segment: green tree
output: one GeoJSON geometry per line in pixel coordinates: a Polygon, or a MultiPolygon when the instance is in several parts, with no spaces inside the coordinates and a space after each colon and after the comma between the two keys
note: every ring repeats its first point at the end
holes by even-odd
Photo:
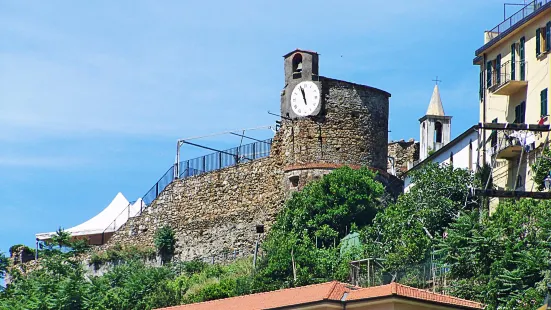
{"type": "Polygon", "coordinates": [[[546,147],[536,161],[531,167],[532,171],[534,171],[533,178],[532,176],[534,182],[537,186],[537,190],[542,191],[544,190],[544,179],[551,174],[551,150],[547,147],[546,147]]]}
{"type": "Polygon", "coordinates": [[[1,253],[0,251],[0,279],[4,278],[8,267],[9,265],[9,260],[2,251],[1,253]]]}
{"type": "Polygon", "coordinates": [[[260,290],[303,285],[336,279],[345,280],[349,261],[354,255],[361,256],[358,252],[350,253],[348,257],[341,256],[339,247],[340,239],[350,232],[352,227],[363,227],[370,224],[377,213],[382,207],[380,200],[384,191],[382,184],[375,180],[375,174],[367,168],[355,170],[347,167],[335,170],[318,181],[310,183],[301,191],[294,194],[286,203],[262,246],[265,255],[259,264],[256,283],[260,290]]]}
{"type": "Polygon", "coordinates": [[[58,246],[60,250],[63,246],[69,246],[71,238],[71,233],[67,232],[60,227],[56,232],[56,234],[52,236],[52,243],[58,246]]]}
{"type": "Polygon", "coordinates": [[[417,264],[427,259],[438,237],[442,235],[447,226],[459,217],[461,210],[469,210],[477,205],[468,199],[469,187],[473,185],[474,180],[473,176],[469,171],[462,169],[456,169],[448,165],[440,166],[435,163],[429,163],[419,169],[414,171],[410,174],[413,185],[408,192],[400,196],[395,204],[390,205],[376,216],[372,226],[366,227],[363,231],[364,240],[367,245],[367,256],[385,259],[385,266],[390,270],[397,270],[413,264],[417,264]]]}
{"type": "Polygon", "coordinates": [[[38,268],[24,275],[13,268],[9,275],[13,277],[12,282],[0,295],[0,309],[82,309],[83,293],[87,286],[87,282],[84,279],[84,272],[79,261],[72,260],[68,260],[60,254],[56,254],[48,257],[44,257],[41,261],[41,268],[38,268]]]}
{"type": "Polygon", "coordinates": [[[489,309],[503,308],[510,309],[533,309],[540,305],[546,292],[546,285],[549,281],[549,262],[551,258],[551,251],[548,240],[551,240],[551,202],[524,199],[519,201],[509,201],[500,204],[491,216],[474,212],[468,212],[460,217],[458,221],[450,226],[447,238],[443,239],[439,247],[441,252],[445,254],[444,261],[450,268],[451,293],[457,296],[487,303],[489,309]]]}

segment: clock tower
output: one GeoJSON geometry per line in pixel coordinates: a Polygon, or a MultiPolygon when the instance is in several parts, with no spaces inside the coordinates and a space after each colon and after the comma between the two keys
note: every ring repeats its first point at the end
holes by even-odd
{"type": "Polygon", "coordinates": [[[346,165],[353,167],[367,166],[378,172],[379,176],[388,181],[387,166],[389,93],[373,87],[325,77],[319,75],[319,56],[316,52],[298,49],[284,55],[285,86],[281,94],[281,106],[282,124],[279,134],[285,186],[289,193],[300,189],[309,181],[318,178],[336,168],[346,165]]]}
{"type": "Polygon", "coordinates": [[[322,103],[320,89],[321,91],[321,83],[319,77],[319,71],[318,64],[319,56],[315,51],[296,50],[284,55],[285,82],[284,96],[282,96],[281,105],[282,116],[293,119],[308,116],[315,116],[320,114],[322,103]]]}

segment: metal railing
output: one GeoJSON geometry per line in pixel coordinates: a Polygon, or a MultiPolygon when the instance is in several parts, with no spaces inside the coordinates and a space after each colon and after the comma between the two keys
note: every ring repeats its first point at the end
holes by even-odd
{"type": "Polygon", "coordinates": [[[490,41],[494,39],[502,33],[506,31],[535,12],[536,12],[544,5],[551,2],[551,0],[536,0],[529,3],[521,9],[506,19],[491,30],[488,33],[490,41]]]}
{"type": "Polygon", "coordinates": [[[501,65],[499,68],[495,68],[491,71],[491,75],[487,77],[490,85],[489,90],[494,91],[509,82],[517,80],[522,81],[526,78],[524,73],[526,66],[526,62],[520,61],[516,61],[513,63],[509,60],[501,65]]]}
{"type": "Polygon", "coordinates": [[[181,172],[179,176],[180,178],[184,178],[205,173],[236,165],[236,164],[248,162],[257,159],[269,156],[271,148],[272,139],[265,140],[218,152],[213,153],[200,157],[180,162],[180,166],[181,172]]]}
{"type": "MultiPolygon", "coordinates": [[[[266,140],[244,145],[226,150],[213,153],[192,159],[180,162],[181,172],[179,176],[182,179],[194,176],[251,161],[257,159],[266,157],[270,155],[272,138],[266,140]]],[[[106,240],[106,234],[114,232],[118,229],[131,218],[141,215],[144,210],[163,192],[166,187],[174,181],[175,177],[175,165],[172,165],[164,174],[146,193],[139,201],[140,203],[138,210],[137,205],[133,210],[133,206],[137,203],[132,202],[106,227],[102,234],[102,245],[106,240]]]]}
{"type": "Polygon", "coordinates": [[[524,146],[520,140],[517,136],[512,136],[502,131],[499,132],[495,132],[491,134],[496,136],[491,143],[491,147],[489,151],[489,156],[496,156],[504,150],[512,146],[524,146]]]}

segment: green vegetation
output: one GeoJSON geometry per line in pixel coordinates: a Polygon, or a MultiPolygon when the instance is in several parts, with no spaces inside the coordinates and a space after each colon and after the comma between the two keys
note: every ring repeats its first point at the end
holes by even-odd
{"type": "Polygon", "coordinates": [[[158,252],[161,256],[164,262],[165,261],[174,254],[175,248],[176,239],[175,238],[175,234],[173,230],[170,226],[165,225],[157,230],[155,234],[154,241],[156,247],[158,252]]]}
{"type": "Polygon", "coordinates": [[[119,244],[117,244],[104,251],[100,251],[92,253],[89,263],[93,264],[97,267],[102,264],[109,263],[118,263],[126,261],[141,260],[147,260],[154,259],[156,254],[155,249],[152,247],[123,246],[119,244]]]}
{"type": "MultiPolygon", "coordinates": [[[[252,258],[239,260],[227,265],[212,265],[199,261],[166,263],[159,267],[146,266],[144,259],[151,255],[172,255],[174,251],[174,233],[170,227],[159,228],[155,237],[155,248],[135,248],[118,246],[104,252],[91,254],[91,262],[98,264],[113,261],[115,266],[102,276],[88,277],[77,258],[85,249],[61,232],[41,254],[40,268],[25,273],[13,272],[14,283],[0,293],[0,309],[148,309],[209,300],[333,280],[347,281],[350,260],[369,258],[377,261],[376,277],[371,283],[381,284],[392,280],[422,288],[433,288],[456,296],[486,303],[489,309],[533,309],[542,304],[551,275],[548,264],[551,258],[551,202],[526,199],[502,202],[491,216],[487,213],[487,201],[471,198],[468,188],[488,183],[489,175],[485,168],[475,174],[448,166],[441,167],[430,164],[410,175],[415,185],[395,202],[385,205],[382,185],[374,180],[374,174],[366,168],[355,170],[346,167],[339,169],[319,180],[308,185],[289,199],[262,244],[256,271],[252,269],[252,258]],[[432,287],[419,267],[435,265],[445,266],[447,287],[432,287]],[[341,239],[352,232],[360,234],[360,242],[341,248],[341,239]]],[[[8,262],[0,254],[0,274],[8,262]]]]}
{"type": "Polygon", "coordinates": [[[544,179],[551,174],[551,151],[547,146],[543,151],[542,156],[539,156],[537,161],[531,166],[532,171],[534,171],[533,180],[537,185],[537,190],[542,191],[544,190],[544,179]]]}
{"type": "Polygon", "coordinates": [[[360,258],[359,253],[351,253],[341,257],[339,244],[340,240],[355,227],[363,227],[370,224],[382,206],[379,201],[383,194],[383,186],[374,180],[374,173],[366,168],[355,170],[347,167],[336,170],[319,181],[309,184],[300,192],[294,194],[278,217],[262,247],[266,254],[259,264],[258,281],[263,289],[273,289],[283,287],[297,286],[336,279],[345,281],[348,273],[348,263],[351,258],[360,258]]]}
{"type": "Polygon", "coordinates": [[[9,259],[3,254],[5,253],[0,252],[0,279],[4,278],[6,272],[9,265],[9,259]]]}

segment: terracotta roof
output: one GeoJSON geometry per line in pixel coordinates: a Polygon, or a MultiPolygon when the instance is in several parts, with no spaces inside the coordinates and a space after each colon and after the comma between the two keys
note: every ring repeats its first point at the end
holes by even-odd
{"type": "Polygon", "coordinates": [[[366,301],[373,298],[396,297],[401,297],[458,307],[469,309],[484,309],[484,304],[449,296],[438,294],[423,290],[395,283],[379,286],[367,288],[362,288],[335,281],[325,283],[275,291],[242,296],[210,301],[159,309],[157,310],[186,310],[190,309],[197,310],[215,309],[234,310],[252,310],[271,309],[325,301],[330,302],[337,302],[366,301]]]}
{"type": "Polygon", "coordinates": [[[160,309],[181,310],[185,310],[189,309],[198,310],[214,309],[235,310],[257,310],[274,308],[321,301],[328,300],[339,301],[347,289],[347,285],[336,281],[319,284],[306,286],[255,294],[197,303],[160,309]]]}
{"type": "Polygon", "coordinates": [[[392,284],[360,289],[351,291],[345,301],[362,300],[379,297],[394,296],[406,297],[423,301],[427,301],[450,305],[453,306],[460,306],[475,309],[484,309],[484,305],[480,303],[455,297],[451,296],[434,293],[429,291],[415,288],[393,282],[392,284]]]}
{"type": "Polygon", "coordinates": [[[309,50],[299,49],[301,48],[296,48],[296,49],[292,51],[287,53],[283,56],[284,58],[290,55],[291,54],[298,52],[303,52],[313,54],[318,54],[317,52],[309,50]]]}

